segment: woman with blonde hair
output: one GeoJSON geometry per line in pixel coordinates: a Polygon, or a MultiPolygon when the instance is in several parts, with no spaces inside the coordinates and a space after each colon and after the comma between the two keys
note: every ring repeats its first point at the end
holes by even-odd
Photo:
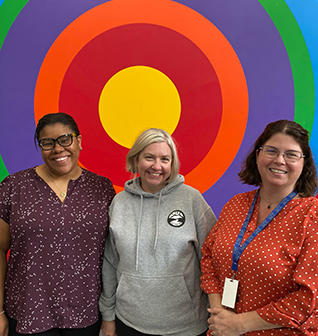
{"type": "Polygon", "coordinates": [[[184,184],[184,177],[179,174],[179,161],[174,141],[168,133],[163,130],[153,128],[145,131],[139,136],[127,155],[127,170],[134,174],[134,178],[126,182],[124,191],[118,194],[113,200],[110,211],[110,230],[106,245],[103,267],[103,290],[100,300],[100,309],[103,317],[102,328],[106,336],[161,335],[188,336],[205,335],[207,328],[207,297],[200,288],[200,271],[201,247],[208,233],[216,221],[213,211],[197,190],[184,184]]]}

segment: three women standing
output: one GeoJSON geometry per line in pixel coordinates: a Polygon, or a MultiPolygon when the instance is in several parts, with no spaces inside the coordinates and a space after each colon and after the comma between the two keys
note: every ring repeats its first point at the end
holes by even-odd
{"type": "MultiPolygon", "coordinates": [[[[244,183],[259,186],[258,190],[234,196],[225,206],[215,227],[211,230],[216,220],[213,212],[198,191],[184,184],[184,178],[178,174],[179,162],[175,145],[169,134],[159,129],[151,129],[142,133],[127,155],[127,169],[139,177],[126,182],[124,191],[115,197],[110,208],[111,224],[105,250],[103,271],[104,285],[99,305],[103,316],[102,328],[106,336],[147,335],[195,336],[204,335],[209,323],[210,332],[215,336],[254,335],[307,335],[317,333],[317,268],[318,260],[317,199],[312,196],[317,186],[316,171],[308,141],[308,132],[295,122],[281,120],[268,125],[256,142],[239,175],[244,183]],[[200,288],[200,247],[211,229],[202,249],[202,288],[209,296],[211,318],[207,316],[207,297],[200,288]]],[[[5,308],[0,313],[0,336],[20,335],[25,333],[50,336],[69,335],[98,335],[100,325],[97,303],[101,288],[100,275],[105,239],[108,228],[108,208],[115,193],[109,180],[79,167],[77,163],[81,145],[81,136],[74,120],[63,112],[45,116],[38,122],[36,137],[45,164],[7,176],[0,186],[0,303],[5,308]],[[10,247],[10,258],[7,266],[6,255],[10,247]]]]}

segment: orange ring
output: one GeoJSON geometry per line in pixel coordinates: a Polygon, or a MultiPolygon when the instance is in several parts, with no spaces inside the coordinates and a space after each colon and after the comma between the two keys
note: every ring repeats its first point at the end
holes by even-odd
{"type": "Polygon", "coordinates": [[[232,162],[238,151],[245,132],[248,114],[248,92],[244,73],[237,55],[230,44],[219,30],[209,21],[195,11],[182,4],[167,0],[113,0],[105,3],[91,9],[72,22],[59,36],[52,45],[45,58],[40,69],[35,90],[34,105],[36,121],[44,115],[43,111],[59,111],[59,95],[64,75],[73,59],[83,46],[96,36],[114,27],[134,23],[147,23],[161,25],[177,31],[187,37],[201,49],[210,61],[218,76],[223,99],[222,121],[216,140],[207,155],[196,168],[186,175],[187,183],[204,192],[208,189],[221,177],[232,162]]]}

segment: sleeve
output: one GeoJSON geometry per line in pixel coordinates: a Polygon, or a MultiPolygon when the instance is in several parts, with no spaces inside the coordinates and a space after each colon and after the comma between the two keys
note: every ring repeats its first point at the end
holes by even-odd
{"type": "Polygon", "coordinates": [[[102,178],[103,188],[105,192],[105,198],[109,206],[112,200],[116,194],[115,190],[111,181],[107,178],[103,176],[99,176],[102,178]]]}
{"type": "MultiPolygon", "coordinates": [[[[102,271],[102,279],[103,287],[101,295],[99,302],[99,306],[102,317],[104,321],[111,321],[115,320],[116,291],[118,283],[117,274],[117,269],[119,260],[119,256],[116,247],[114,236],[111,227],[110,228],[109,233],[106,239],[106,242],[104,255],[102,271]]],[[[110,209],[111,212],[112,205],[110,209]]]]}
{"type": "MultiPolygon", "coordinates": [[[[242,221],[242,217],[244,217],[244,211],[238,214],[234,211],[235,221],[233,219],[233,209],[237,208],[237,204],[248,208],[249,203],[251,203],[256,192],[250,193],[238,194],[231,198],[224,206],[219,216],[218,220],[208,235],[202,247],[201,272],[201,289],[207,294],[221,294],[223,290],[223,284],[219,277],[226,278],[221,275],[221,269],[216,269],[216,263],[214,262],[217,256],[224,255],[228,259],[226,252],[224,249],[232,244],[232,240],[235,235],[232,234],[232,238],[224,233],[224,228],[228,228],[232,221],[237,222],[242,221]],[[222,246],[220,246],[220,240],[222,240],[222,246]]],[[[231,260],[229,260],[229,265],[223,265],[223,268],[231,267],[231,260]]],[[[234,229],[232,225],[230,229],[234,229]]]]}
{"type": "Polygon", "coordinates": [[[207,294],[217,293],[221,293],[219,281],[216,273],[213,268],[212,255],[212,249],[214,242],[217,230],[220,225],[220,219],[219,219],[206,238],[201,250],[202,251],[201,268],[201,289],[207,294]]]}
{"type": "Polygon", "coordinates": [[[317,295],[318,289],[318,229],[316,211],[315,205],[308,214],[306,219],[307,225],[304,225],[306,231],[305,236],[298,259],[297,265],[294,271],[293,277],[293,281],[297,289],[286,296],[261,308],[257,309],[257,313],[266,321],[286,327],[296,328],[308,335],[311,335],[318,332],[318,299],[317,295]]]}
{"type": "Polygon", "coordinates": [[[10,175],[9,177],[8,175],[0,184],[0,218],[4,221],[9,224],[10,223],[11,203],[12,188],[10,175]]]}
{"type": "MultiPolygon", "coordinates": [[[[199,258],[199,260],[201,260],[202,254],[201,249],[204,242],[207,236],[217,221],[216,217],[213,211],[209,205],[205,203],[208,206],[200,212],[203,214],[196,224],[197,235],[198,239],[198,246],[196,246],[197,254],[199,258]]],[[[205,202],[204,198],[203,201],[205,202]]]]}

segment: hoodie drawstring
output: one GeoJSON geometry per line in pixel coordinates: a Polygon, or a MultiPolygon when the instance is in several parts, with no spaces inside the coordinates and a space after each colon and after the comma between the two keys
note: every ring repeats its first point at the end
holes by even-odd
{"type": "Polygon", "coordinates": [[[156,232],[154,245],[154,249],[153,254],[155,255],[158,242],[159,232],[159,217],[160,209],[161,197],[163,189],[160,190],[160,191],[158,203],[157,209],[156,224],[156,232]]]}
{"type": "MultiPolygon", "coordinates": [[[[140,206],[140,210],[138,223],[137,234],[136,253],[136,262],[135,260],[136,266],[136,271],[138,271],[139,267],[139,256],[140,238],[140,234],[142,217],[143,209],[143,199],[144,199],[143,195],[140,195],[141,199],[140,206]]],[[[159,233],[159,222],[160,206],[162,194],[162,188],[159,194],[159,197],[157,209],[156,222],[156,231],[154,244],[153,253],[155,255],[158,243],[159,233]]]]}
{"type": "Polygon", "coordinates": [[[139,195],[141,196],[140,211],[138,224],[137,235],[136,252],[136,271],[138,271],[139,267],[139,255],[140,237],[140,232],[141,222],[143,207],[143,195],[139,195]]]}

